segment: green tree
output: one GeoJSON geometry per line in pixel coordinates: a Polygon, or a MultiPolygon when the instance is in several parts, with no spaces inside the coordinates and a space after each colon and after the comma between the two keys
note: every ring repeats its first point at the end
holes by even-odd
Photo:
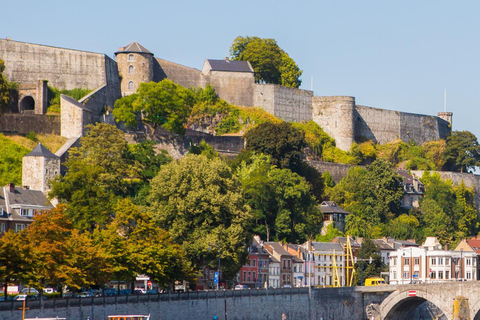
{"type": "Polygon", "coordinates": [[[253,155],[251,164],[242,163],[238,169],[237,173],[242,184],[244,195],[254,215],[255,221],[254,232],[265,239],[284,240],[288,242],[303,242],[312,238],[320,232],[322,220],[322,215],[315,200],[309,193],[310,187],[304,178],[288,169],[279,169],[269,163],[269,158],[262,154],[253,155]]]}
{"type": "Polygon", "coordinates": [[[448,137],[444,154],[445,166],[447,170],[453,171],[468,172],[478,166],[480,166],[480,146],[475,135],[468,131],[453,131],[450,137],[448,137]]]}
{"type": "Polygon", "coordinates": [[[300,76],[302,72],[292,58],[278,46],[277,42],[273,39],[262,39],[258,37],[243,37],[239,36],[234,41],[230,49],[230,52],[232,60],[249,61],[254,69],[256,82],[265,83],[281,84],[288,87],[298,88],[301,84],[300,76]]]}
{"type": "Polygon", "coordinates": [[[87,134],[81,138],[81,148],[71,148],[69,155],[69,159],[65,164],[67,171],[65,176],[57,176],[52,183],[52,189],[49,196],[57,198],[62,203],[68,204],[66,212],[76,228],[92,231],[97,226],[103,227],[111,220],[115,203],[115,197],[127,195],[132,178],[138,176],[139,170],[128,158],[128,146],[122,131],[108,124],[101,123],[94,126],[87,126],[87,134]]]}
{"type": "Polygon", "coordinates": [[[154,126],[155,130],[159,125],[168,131],[180,134],[185,134],[185,129],[184,125],[191,111],[195,98],[193,92],[177,84],[170,80],[164,80],[160,82],[141,83],[136,93],[120,99],[116,101],[113,114],[117,122],[122,121],[129,127],[136,127],[137,121],[141,113],[141,120],[154,126]]]}
{"type": "Polygon", "coordinates": [[[416,217],[412,215],[403,214],[388,222],[387,228],[388,232],[386,233],[391,237],[397,239],[401,239],[405,240],[410,239],[417,239],[421,238],[421,234],[419,234],[419,229],[420,223],[416,217]]]}
{"type": "Polygon", "coordinates": [[[6,78],[3,74],[5,67],[4,61],[0,58],[0,115],[7,109],[11,101],[11,97],[10,93],[13,88],[13,85],[6,80],[6,78]]]}
{"type": "Polygon", "coordinates": [[[262,153],[271,157],[270,160],[272,164],[280,168],[290,168],[293,172],[297,170],[301,163],[301,157],[302,151],[306,146],[304,133],[296,129],[286,121],[278,124],[267,122],[259,125],[251,129],[243,136],[246,141],[246,149],[249,150],[262,153]]]}
{"type": "Polygon", "coordinates": [[[151,182],[151,190],[148,198],[150,211],[158,226],[170,232],[175,243],[180,244],[187,253],[187,257],[196,269],[205,263],[215,268],[220,250],[222,258],[222,270],[224,278],[232,278],[246,259],[245,247],[251,240],[250,228],[252,220],[250,210],[242,198],[241,187],[238,181],[232,174],[231,170],[223,161],[218,158],[209,159],[202,155],[188,155],[179,161],[170,163],[161,167],[159,173],[151,182]]]}
{"type": "Polygon", "coordinates": [[[336,228],[335,227],[333,223],[331,224],[330,224],[326,227],[326,231],[324,235],[320,235],[320,234],[316,236],[315,240],[319,242],[330,242],[336,237],[343,237],[344,235],[341,231],[336,228]]]}
{"type": "Polygon", "coordinates": [[[199,155],[201,154],[205,156],[209,159],[212,159],[219,156],[218,152],[216,152],[214,148],[203,140],[202,140],[200,144],[198,146],[196,145],[192,145],[189,149],[189,153],[199,155]]]}

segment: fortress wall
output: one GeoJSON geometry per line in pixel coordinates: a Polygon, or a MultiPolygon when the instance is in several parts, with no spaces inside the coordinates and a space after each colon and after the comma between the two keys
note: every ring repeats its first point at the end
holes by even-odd
{"type": "MultiPolygon", "coordinates": [[[[104,103],[105,105],[113,107],[115,102],[115,101],[121,97],[121,85],[119,75],[118,67],[116,61],[112,59],[105,55],[105,63],[106,81],[107,87],[105,92],[104,103]]],[[[92,87],[93,90],[99,87],[92,87]]]]}
{"type": "Polygon", "coordinates": [[[168,61],[161,59],[157,58],[152,60],[154,64],[153,69],[153,81],[157,82],[162,80],[166,78],[175,82],[176,83],[188,88],[205,87],[208,81],[208,76],[204,76],[201,71],[193,68],[188,67],[168,61]]]}
{"type": "Polygon", "coordinates": [[[317,124],[336,141],[336,146],[341,149],[346,151],[350,150],[351,145],[354,141],[354,134],[355,130],[354,123],[354,118],[355,98],[347,96],[329,96],[325,97],[313,97],[312,113],[313,119],[317,124]]]}
{"type": "Polygon", "coordinates": [[[309,160],[308,163],[309,164],[322,174],[327,171],[330,173],[335,183],[339,183],[341,179],[347,176],[348,170],[353,166],[348,164],[344,164],[334,163],[319,161],[309,160]]]}
{"type": "Polygon", "coordinates": [[[440,139],[439,124],[439,120],[445,121],[437,117],[431,116],[407,113],[400,113],[400,137],[404,142],[413,141],[420,145],[428,141],[436,140],[440,139]]]}
{"type": "Polygon", "coordinates": [[[60,134],[60,115],[47,115],[25,114],[14,114],[6,113],[0,116],[0,132],[9,133],[22,134],[26,134],[32,131],[36,133],[53,134],[60,134]]]}
{"type": "Polygon", "coordinates": [[[400,135],[401,112],[395,111],[356,105],[355,124],[355,140],[360,141],[366,139],[374,141],[381,144],[390,142],[401,138],[400,135]]]}
{"type": "Polygon", "coordinates": [[[255,84],[254,88],[253,105],[261,108],[275,116],[285,121],[299,122],[312,120],[312,102],[313,92],[311,91],[285,87],[280,85],[266,84],[255,84]]]}
{"type": "Polygon", "coordinates": [[[216,92],[220,98],[225,100],[232,104],[242,106],[253,106],[253,97],[254,77],[253,73],[237,72],[232,72],[210,71],[209,77],[210,77],[209,83],[214,87],[216,92]]]}
{"type": "Polygon", "coordinates": [[[62,94],[60,104],[61,102],[61,136],[68,138],[73,138],[83,136],[84,128],[87,124],[93,123],[92,115],[91,111],[85,108],[84,106],[74,99],[68,96],[62,94]]]}
{"type": "Polygon", "coordinates": [[[48,79],[50,86],[62,89],[87,88],[98,88],[106,83],[106,60],[110,58],[103,54],[73,50],[35,44],[26,43],[9,40],[0,39],[0,58],[5,61],[5,69],[4,74],[9,81],[13,81],[19,83],[36,83],[37,80],[48,79]]]}

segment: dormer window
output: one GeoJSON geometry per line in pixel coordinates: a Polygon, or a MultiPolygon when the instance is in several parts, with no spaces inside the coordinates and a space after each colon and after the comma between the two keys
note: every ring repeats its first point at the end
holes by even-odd
{"type": "Polygon", "coordinates": [[[22,216],[29,217],[33,217],[33,209],[20,209],[20,215],[22,216]]]}
{"type": "Polygon", "coordinates": [[[134,60],[134,55],[133,54],[129,54],[128,57],[128,61],[134,61],[135,59],[134,60]]]}
{"type": "Polygon", "coordinates": [[[134,72],[134,66],[132,65],[131,64],[128,68],[128,72],[129,74],[133,74],[134,72]]]}

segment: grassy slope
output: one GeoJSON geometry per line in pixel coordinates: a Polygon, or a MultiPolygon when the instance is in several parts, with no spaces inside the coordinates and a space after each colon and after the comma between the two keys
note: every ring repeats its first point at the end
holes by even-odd
{"type": "Polygon", "coordinates": [[[0,186],[4,186],[8,183],[12,182],[17,185],[21,185],[22,167],[22,157],[27,154],[40,142],[46,146],[50,151],[55,152],[66,142],[66,138],[53,135],[37,135],[36,138],[39,141],[34,141],[25,137],[16,135],[6,136],[0,133],[0,186]]]}

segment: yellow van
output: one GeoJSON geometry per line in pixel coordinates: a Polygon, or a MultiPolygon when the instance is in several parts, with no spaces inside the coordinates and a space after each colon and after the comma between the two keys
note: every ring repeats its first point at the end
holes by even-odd
{"type": "Polygon", "coordinates": [[[365,286],[370,286],[385,285],[387,284],[385,280],[385,279],[379,277],[376,277],[372,278],[366,278],[365,281],[365,286]]]}

